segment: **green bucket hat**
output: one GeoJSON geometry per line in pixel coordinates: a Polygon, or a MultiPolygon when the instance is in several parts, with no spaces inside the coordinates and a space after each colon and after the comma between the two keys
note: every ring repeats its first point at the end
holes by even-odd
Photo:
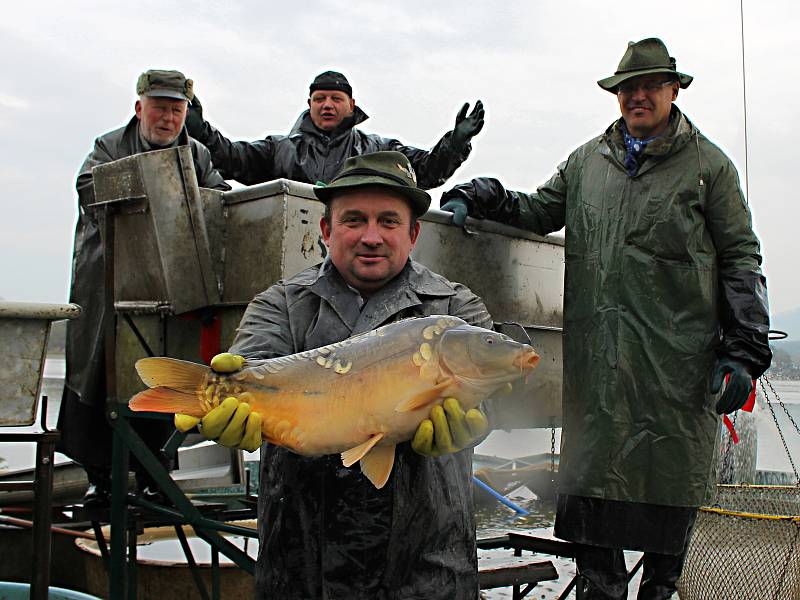
{"type": "Polygon", "coordinates": [[[629,42],[625,52],[614,75],[597,82],[600,87],[612,93],[616,93],[616,89],[622,82],[638,76],[657,73],[664,73],[674,75],[678,80],[681,88],[687,88],[693,80],[692,76],[681,73],[676,70],[676,60],[670,56],[664,43],[659,38],[649,38],[636,42],[629,42]]]}
{"type": "Polygon", "coordinates": [[[372,186],[384,187],[404,196],[409,200],[415,217],[419,217],[427,212],[432,199],[427,192],[417,187],[416,175],[407,157],[402,153],[395,151],[381,151],[348,158],[340,171],[329,184],[319,184],[313,189],[317,198],[323,202],[327,202],[343,192],[361,187],[372,186]]]}
{"type": "Polygon", "coordinates": [[[138,96],[159,97],[164,97],[188,101],[191,102],[194,96],[193,91],[193,81],[185,77],[183,73],[175,70],[165,70],[151,69],[141,74],[137,81],[136,91],[138,96]]]}

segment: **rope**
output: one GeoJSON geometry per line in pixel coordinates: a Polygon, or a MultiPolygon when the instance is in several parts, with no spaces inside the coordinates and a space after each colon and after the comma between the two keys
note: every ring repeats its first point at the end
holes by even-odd
{"type": "Polygon", "coordinates": [[[740,17],[741,31],[742,63],[743,104],[744,138],[744,160],[745,182],[745,191],[746,195],[745,202],[749,204],[749,164],[747,115],[746,73],[745,66],[745,49],[744,28],[743,5],[744,0],[740,0],[740,17]]]}

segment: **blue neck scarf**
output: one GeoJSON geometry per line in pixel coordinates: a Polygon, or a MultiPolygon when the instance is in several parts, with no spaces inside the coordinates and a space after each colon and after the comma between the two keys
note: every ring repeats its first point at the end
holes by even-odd
{"type": "Polygon", "coordinates": [[[639,158],[643,153],[648,144],[659,137],[657,136],[648,138],[644,140],[635,138],[628,133],[626,125],[623,123],[622,128],[623,138],[626,149],[626,154],[623,163],[628,176],[632,177],[636,175],[640,166],[639,162],[639,158]]]}

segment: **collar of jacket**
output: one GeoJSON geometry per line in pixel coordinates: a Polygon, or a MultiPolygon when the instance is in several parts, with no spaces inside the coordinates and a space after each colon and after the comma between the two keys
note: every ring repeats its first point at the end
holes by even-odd
{"type": "Polygon", "coordinates": [[[330,132],[323,131],[316,127],[310,117],[310,110],[306,110],[300,115],[290,131],[289,137],[308,135],[319,138],[337,139],[348,134],[356,126],[366,121],[369,117],[360,107],[356,106],[352,115],[344,120],[337,128],[330,132]]]}
{"type": "MultiPolygon", "coordinates": [[[[697,131],[689,119],[673,104],[670,115],[669,124],[665,133],[648,144],[642,155],[645,159],[637,176],[648,170],[654,162],[646,160],[648,157],[661,158],[674,154],[686,145],[697,131]]],[[[622,130],[623,121],[621,117],[609,126],[601,138],[601,153],[612,157],[624,169],[624,158],[626,152],[622,130]]]]}
{"type": "MultiPolygon", "coordinates": [[[[149,144],[145,143],[139,132],[139,119],[134,115],[128,123],[123,134],[123,139],[127,140],[131,151],[134,153],[150,152],[153,148],[149,144]]],[[[174,147],[180,145],[188,145],[190,140],[185,124],[174,143],[166,147],[174,147]]]]}
{"type": "Polygon", "coordinates": [[[309,270],[309,278],[305,281],[294,281],[293,283],[305,287],[314,294],[326,301],[353,333],[358,333],[375,328],[403,310],[424,304],[420,297],[445,297],[455,295],[456,291],[453,285],[443,277],[435,273],[410,258],[404,268],[396,277],[362,303],[359,302],[358,292],[346,284],[344,280],[327,257],[317,271],[309,270]]]}
{"type": "MultiPolygon", "coordinates": [[[[430,296],[450,296],[456,294],[453,286],[443,277],[434,273],[419,263],[409,258],[403,270],[378,292],[383,296],[383,290],[388,290],[389,294],[397,293],[400,289],[407,287],[417,295],[430,296]]],[[[321,264],[315,277],[309,281],[306,285],[321,297],[328,298],[334,294],[340,294],[346,290],[352,294],[358,293],[348,286],[328,256],[321,264]]]]}

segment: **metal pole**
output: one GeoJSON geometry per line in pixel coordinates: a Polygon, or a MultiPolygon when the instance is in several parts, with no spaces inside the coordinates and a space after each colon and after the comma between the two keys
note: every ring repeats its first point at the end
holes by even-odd
{"type": "Polygon", "coordinates": [[[521,515],[525,516],[529,514],[528,511],[512,502],[478,478],[473,475],[472,478],[474,483],[489,493],[499,501],[521,515]]]}
{"type": "Polygon", "coordinates": [[[108,573],[109,579],[109,596],[111,600],[123,600],[125,596],[126,571],[125,567],[126,555],[126,539],[128,516],[127,496],[128,488],[128,472],[129,452],[117,424],[121,420],[117,411],[111,410],[108,417],[112,423],[113,431],[111,486],[111,502],[110,521],[112,525],[110,535],[110,557],[108,573]]]}
{"type": "Polygon", "coordinates": [[[49,593],[51,546],[51,533],[52,517],[51,513],[54,447],[58,434],[53,432],[44,432],[37,442],[36,451],[36,460],[34,481],[33,552],[31,586],[31,599],[36,600],[47,600],[49,593]]]}

